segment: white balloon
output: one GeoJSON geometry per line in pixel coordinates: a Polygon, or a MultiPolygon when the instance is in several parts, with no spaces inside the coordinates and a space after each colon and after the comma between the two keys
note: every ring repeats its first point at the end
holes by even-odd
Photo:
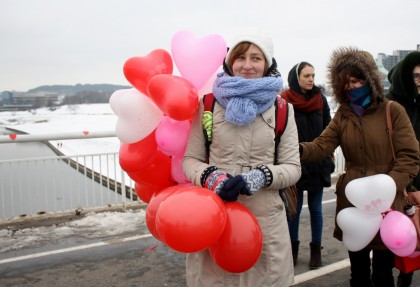
{"type": "Polygon", "coordinates": [[[124,94],[128,92],[128,90],[132,90],[130,89],[121,89],[116,91],[110,96],[109,102],[110,106],[114,113],[118,116],[120,112],[119,111],[119,103],[124,94]]]}
{"type": "Polygon", "coordinates": [[[345,191],[346,197],[353,205],[366,212],[378,214],[389,210],[395,198],[396,192],[396,185],[394,180],[389,176],[385,174],[376,174],[378,175],[369,176],[352,180],[347,185],[345,191]]]}
{"type": "Polygon", "coordinates": [[[383,219],[381,214],[376,214],[367,212],[359,209],[355,207],[351,207],[341,210],[337,215],[337,223],[343,232],[343,243],[349,251],[358,251],[362,249],[368,245],[372,240],[375,236],[379,230],[383,219]]]}
{"type": "Polygon", "coordinates": [[[154,103],[150,98],[134,89],[129,89],[117,95],[118,97],[112,101],[117,107],[118,113],[118,120],[116,126],[116,133],[118,138],[125,143],[133,143],[142,140],[154,131],[159,124],[163,116],[162,112],[154,103]]]}

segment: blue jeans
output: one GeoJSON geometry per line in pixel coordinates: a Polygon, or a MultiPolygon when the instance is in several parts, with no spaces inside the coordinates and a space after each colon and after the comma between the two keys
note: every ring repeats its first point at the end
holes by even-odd
{"type": "MultiPolygon", "coordinates": [[[[310,214],[311,229],[311,233],[312,239],[311,243],[316,244],[321,244],[322,236],[323,222],[322,205],[323,191],[323,187],[311,188],[307,190],[308,200],[308,206],[310,214]]],[[[299,241],[299,232],[300,216],[302,208],[303,202],[303,190],[298,189],[298,193],[297,214],[295,218],[289,222],[289,230],[290,234],[291,242],[295,242],[299,241]]]]}

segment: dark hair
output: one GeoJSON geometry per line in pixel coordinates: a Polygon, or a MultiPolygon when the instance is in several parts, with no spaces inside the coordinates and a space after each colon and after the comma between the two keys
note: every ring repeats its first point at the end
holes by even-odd
{"type": "MultiPolygon", "coordinates": [[[[234,62],[249,49],[252,43],[250,42],[242,42],[240,43],[234,47],[230,54],[230,58],[226,60],[227,66],[227,68],[229,72],[228,74],[233,75],[232,67],[234,62]]],[[[264,73],[262,74],[266,74],[268,70],[268,62],[263,53],[265,61],[264,73]]]]}
{"type": "Polygon", "coordinates": [[[339,97],[343,100],[347,100],[346,96],[347,94],[346,86],[348,85],[349,79],[351,77],[353,77],[357,79],[365,81],[366,80],[366,76],[364,74],[361,69],[354,65],[350,65],[352,66],[347,66],[342,69],[342,70],[338,72],[337,76],[338,82],[338,86],[340,94],[339,97]]]}
{"type": "Polygon", "coordinates": [[[297,73],[297,77],[299,77],[300,73],[303,69],[304,68],[307,66],[312,67],[314,69],[315,69],[313,65],[307,62],[300,62],[299,65],[297,73]]]}

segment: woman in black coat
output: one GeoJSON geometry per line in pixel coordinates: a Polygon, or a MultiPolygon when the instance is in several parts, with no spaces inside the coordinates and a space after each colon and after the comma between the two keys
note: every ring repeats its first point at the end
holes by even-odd
{"type": "MultiPolygon", "coordinates": [[[[289,88],[280,95],[293,105],[295,113],[295,118],[298,130],[299,142],[309,142],[318,137],[331,120],[330,109],[327,101],[320,88],[314,84],[314,79],[315,75],[313,66],[306,62],[300,62],[291,69],[288,76],[289,88]]],[[[297,263],[299,244],[299,225],[300,217],[303,201],[303,193],[306,189],[308,197],[308,205],[310,213],[312,239],[310,243],[310,247],[311,253],[309,267],[315,269],[322,266],[321,253],[321,244],[323,224],[322,204],[323,188],[331,186],[331,173],[334,167],[330,156],[322,161],[312,163],[302,164],[302,175],[297,185],[299,195],[297,213],[296,217],[289,222],[289,227],[292,246],[294,264],[297,263]]]]}

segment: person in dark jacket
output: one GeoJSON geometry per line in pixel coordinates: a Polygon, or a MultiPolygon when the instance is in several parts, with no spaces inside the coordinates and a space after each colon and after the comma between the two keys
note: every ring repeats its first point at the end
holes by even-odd
{"type": "MultiPolygon", "coordinates": [[[[300,62],[291,69],[288,75],[288,80],[289,88],[281,94],[284,99],[293,105],[295,113],[295,118],[298,130],[299,142],[304,142],[311,141],[320,135],[323,130],[329,123],[331,119],[330,110],[326,97],[321,93],[321,89],[314,84],[315,73],[314,68],[309,62],[300,62]]],[[[302,209],[303,199],[303,192],[307,190],[309,213],[310,211],[311,230],[312,236],[310,244],[310,257],[309,268],[316,269],[322,266],[321,251],[321,244],[323,225],[322,200],[323,194],[323,188],[331,186],[331,175],[332,161],[330,156],[326,159],[312,163],[302,164],[302,175],[297,184],[298,196],[297,215],[289,224],[289,228],[292,246],[293,261],[296,266],[298,256],[299,244],[299,232],[300,214],[302,209]]]]}
{"type": "MultiPolygon", "coordinates": [[[[420,140],[420,52],[416,51],[408,54],[405,58],[392,68],[388,75],[388,79],[391,84],[389,91],[386,96],[389,99],[400,103],[405,109],[410,118],[412,124],[416,135],[417,140],[420,140]]],[[[406,273],[400,272],[398,279],[398,287],[410,287],[412,281],[413,273],[406,273]]],[[[414,185],[415,190],[420,190],[420,172],[413,180],[412,185],[414,185]]]]}

